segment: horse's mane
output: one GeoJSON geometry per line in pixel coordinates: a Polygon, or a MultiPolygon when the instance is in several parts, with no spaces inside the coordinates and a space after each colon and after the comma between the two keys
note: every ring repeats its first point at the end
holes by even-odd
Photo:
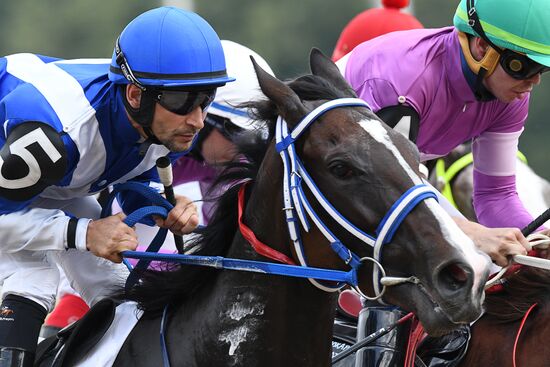
{"type": "MultiPolygon", "coordinates": [[[[247,180],[253,184],[269,143],[250,139],[244,135],[234,141],[240,154],[238,160],[228,163],[214,185],[232,185],[223,195],[216,199],[216,210],[209,224],[193,239],[191,244],[193,255],[214,256],[225,256],[237,230],[237,195],[242,183],[247,180]]],[[[146,270],[141,275],[141,281],[130,289],[118,293],[116,299],[136,301],[139,308],[154,316],[161,312],[167,304],[177,305],[190,297],[217,274],[217,270],[200,266],[182,265],[166,265],[166,269],[162,271],[146,270]]],[[[303,101],[328,100],[349,96],[348,92],[339,90],[326,80],[321,77],[313,75],[306,75],[286,83],[303,101]]],[[[274,103],[268,100],[247,103],[242,107],[248,107],[256,120],[263,121],[268,125],[270,139],[273,135],[274,122],[280,113],[274,103]]]]}
{"type": "Polygon", "coordinates": [[[488,316],[500,323],[513,322],[521,319],[529,308],[535,303],[541,303],[550,301],[550,271],[546,270],[529,267],[522,267],[520,271],[505,279],[503,286],[503,291],[495,293],[488,294],[485,301],[486,313],[488,316]]]}

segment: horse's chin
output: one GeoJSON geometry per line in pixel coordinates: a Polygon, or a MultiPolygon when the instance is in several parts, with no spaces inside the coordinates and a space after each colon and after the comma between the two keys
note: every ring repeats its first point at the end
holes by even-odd
{"type": "Polygon", "coordinates": [[[426,294],[420,291],[413,284],[400,287],[399,295],[388,292],[388,302],[398,306],[406,310],[414,313],[421,323],[425,331],[431,336],[439,336],[447,334],[456,329],[460,326],[476,320],[482,314],[482,307],[473,307],[467,319],[457,320],[453,318],[456,317],[450,310],[429,298],[426,294]],[[405,304],[399,301],[400,299],[409,300],[413,300],[412,304],[405,304]]]}
{"type": "Polygon", "coordinates": [[[427,333],[431,336],[441,336],[447,334],[456,329],[461,325],[467,324],[465,323],[456,323],[450,320],[446,313],[439,307],[435,307],[437,308],[425,311],[420,309],[415,313],[427,333]]]}

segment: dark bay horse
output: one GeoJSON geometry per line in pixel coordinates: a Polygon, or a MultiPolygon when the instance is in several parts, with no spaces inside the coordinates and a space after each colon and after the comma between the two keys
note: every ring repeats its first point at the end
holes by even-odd
{"type": "MultiPolygon", "coordinates": [[[[365,295],[383,294],[383,300],[415,313],[429,333],[438,335],[477,318],[481,311],[483,287],[487,277],[488,261],[445,213],[433,198],[420,199],[408,213],[399,211],[412,196],[403,193],[422,186],[419,170],[419,155],[413,144],[387,127],[368,109],[360,105],[326,107],[330,101],[356,97],[334,64],[318,51],[313,50],[310,59],[312,73],[285,84],[255,66],[262,91],[270,100],[255,104],[256,112],[272,128],[278,116],[296,136],[283,138],[277,145],[273,141],[260,158],[248,156],[248,163],[239,163],[228,169],[230,180],[250,178],[245,188],[241,183],[230,189],[220,200],[216,214],[196,245],[198,249],[194,254],[224,256],[231,258],[265,261],[238,229],[238,195],[245,196],[242,222],[251,229],[257,239],[268,245],[281,258],[318,268],[350,270],[343,258],[349,263],[358,262],[358,287],[365,295]],[[282,203],[289,191],[308,200],[292,223],[311,222],[309,230],[299,229],[300,247],[288,227],[286,213],[299,211],[282,203]],[[382,278],[394,277],[406,280],[380,291],[379,277],[373,283],[373,248],[366,243],[375,242],[375,237],[391,239],[383,248],[378,247],[382,278]],[[292,146],[302,163],[282,162],[277,149],[292,146]],[[300,132],[302,124],[322,105],[325,110],[306,130],[300,132]],[[308,186],[301,191],[294,188],[303,180],[316,182],[318,192],[308,186]],[[300,171],[285,175],[284,165],[302,165],[300,171]],[[333,217],[334,212],[340,212],[346,219],[333,217]],[[398,227],[386,228],[386,223],[397,223],[398,227]],[[292,180],[293,184],[284,186],[284,180],[292,180]],[[329,244],[328,237],[340,239],[329,244]],[[326,223],[326,227],[314,226],[319,222],[326,223]]],[[[216,270],[182,265],[179,270],[146,273],[141,282],[126,295],[127,299],[137,301],[144,314],[124,343],[113,366],[161,366],[163,356],[159,340],[161,316],[166,309],[166,335],[168,356],[172,366],[329,366],[336,295],[333,284],[265,274],[216,270]]]]}
{"type": "MultiPolygon", "coordinates": [[[[502,291],[493,294],[489,293],[486,298],[486,314],[472,326],[472,336],[467,353],[460,366],[465,367],[473,366],[518,367],[522,366],[535,367],[544,367],[550,365],[550,349],[546,342],[550,337],[550,271],[529,267],[522,267],[517,273],[507,278],[502,287],[502,291]],[[534,308],[528,313],[529,309],[535,304],[534,308]]],[[[546,252],[544,257],[548,257],[546,252]]]]}

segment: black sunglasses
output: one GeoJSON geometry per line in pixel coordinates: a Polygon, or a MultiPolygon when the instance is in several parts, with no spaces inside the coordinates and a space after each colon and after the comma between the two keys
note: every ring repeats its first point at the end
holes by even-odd
{"type": "Polygon", "coordinates": [[[207,109],[214,100],[216,93],[216,89],[198,90],[195,91],[191,90],[180,90],[158,89],[154,91],[155,100],[163,107],[169,111],[179,115],[187,115],[200,106],[203,112],[207,109]]]}
{"type": "Polygon", "coordinates": [[[541,74],[550,70],[550,68],[540,64],[530,59],[525,55],[506,49],[504,50],[493,44],[485,33],[482,27],[474,5],[474,0],[468,0],[467,5],[468,23],[479,36],[483,39],[496,51],[500,54],[500,60],[499,62],[504,71],[513,78],[519,80],[529,79],[538,74],[541,74]]]}
{"type": "Polygon", "coordinates": [[[211,126],[215,128],[223,135],[230,140],[237,135],[241,134],[244,130],[244,129],[234,124],[230,119],[208,113],[205,122],[211,126]]]}

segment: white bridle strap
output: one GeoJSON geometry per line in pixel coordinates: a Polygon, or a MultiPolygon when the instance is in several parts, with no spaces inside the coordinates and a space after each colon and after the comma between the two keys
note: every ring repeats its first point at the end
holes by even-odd
{"type": "MultiPolygon", "coordinates": [[[[431,194],[435,194],[434,190],[429,186],[419,185],[410,190],[394,204],[390,211],[380,224],[377,233],[377,237],[374,245],[373,258],[377,261],[381,263],[381,258],[382,246],[390,241],[397,228],[404,218],[403,214],[407,215],[410,211],[406,211],[408,207],[415,200],[427,193],[431,194]]],[[[374,290],[376,294],[380,293],[379,284],[379,267],[373,267],[373,280],[374,290]]]]}
{"type": "Polygon", "coordinates": [[[299,171],[306,184],[312,192],[315,197],[329,215],[350,233],[363,242],[374,247],[375,239],[359,229],[339,213],[333,206],[325,197],[314,183],[312,179],[303,166],[300,163],[299,167],[299,171]]]}
{"type": "MultiPolygon", "coordinates": [[[[303,251],[299,250],[301,246],[299,235],[299,230],[296,221],[295,213],[297,210],[294,205],[291,194],[291,187],[289,174],[291,171],[289,154],[285,151],[280,151],[280,155],[282,159],[284,171],[283,174],[283,197],[284,205],[283,210],[285,213],[289,234],[295,248],[301,266],[305,264],[305,260],[303,257],[303,251]]],[[[287,135],[287,128],[286,123],[282,123],[282,117],[279,117],[277,121],[276,130],[276,143],[280,142],[283,136],[287,135]]]]}
{"type": "Polygon", "coordinates": [[[292,139],[296,140],[310,124],[323,114],[328,111],[335,108],[339,107],[350,106],[354,106],[358,107],[362,106],[372,110],[368,104],[364,100],[357,98],[340,98],[325,103],[319,106],[306,115],[300,122],[293,130],[291,134],[292,139]]]}

